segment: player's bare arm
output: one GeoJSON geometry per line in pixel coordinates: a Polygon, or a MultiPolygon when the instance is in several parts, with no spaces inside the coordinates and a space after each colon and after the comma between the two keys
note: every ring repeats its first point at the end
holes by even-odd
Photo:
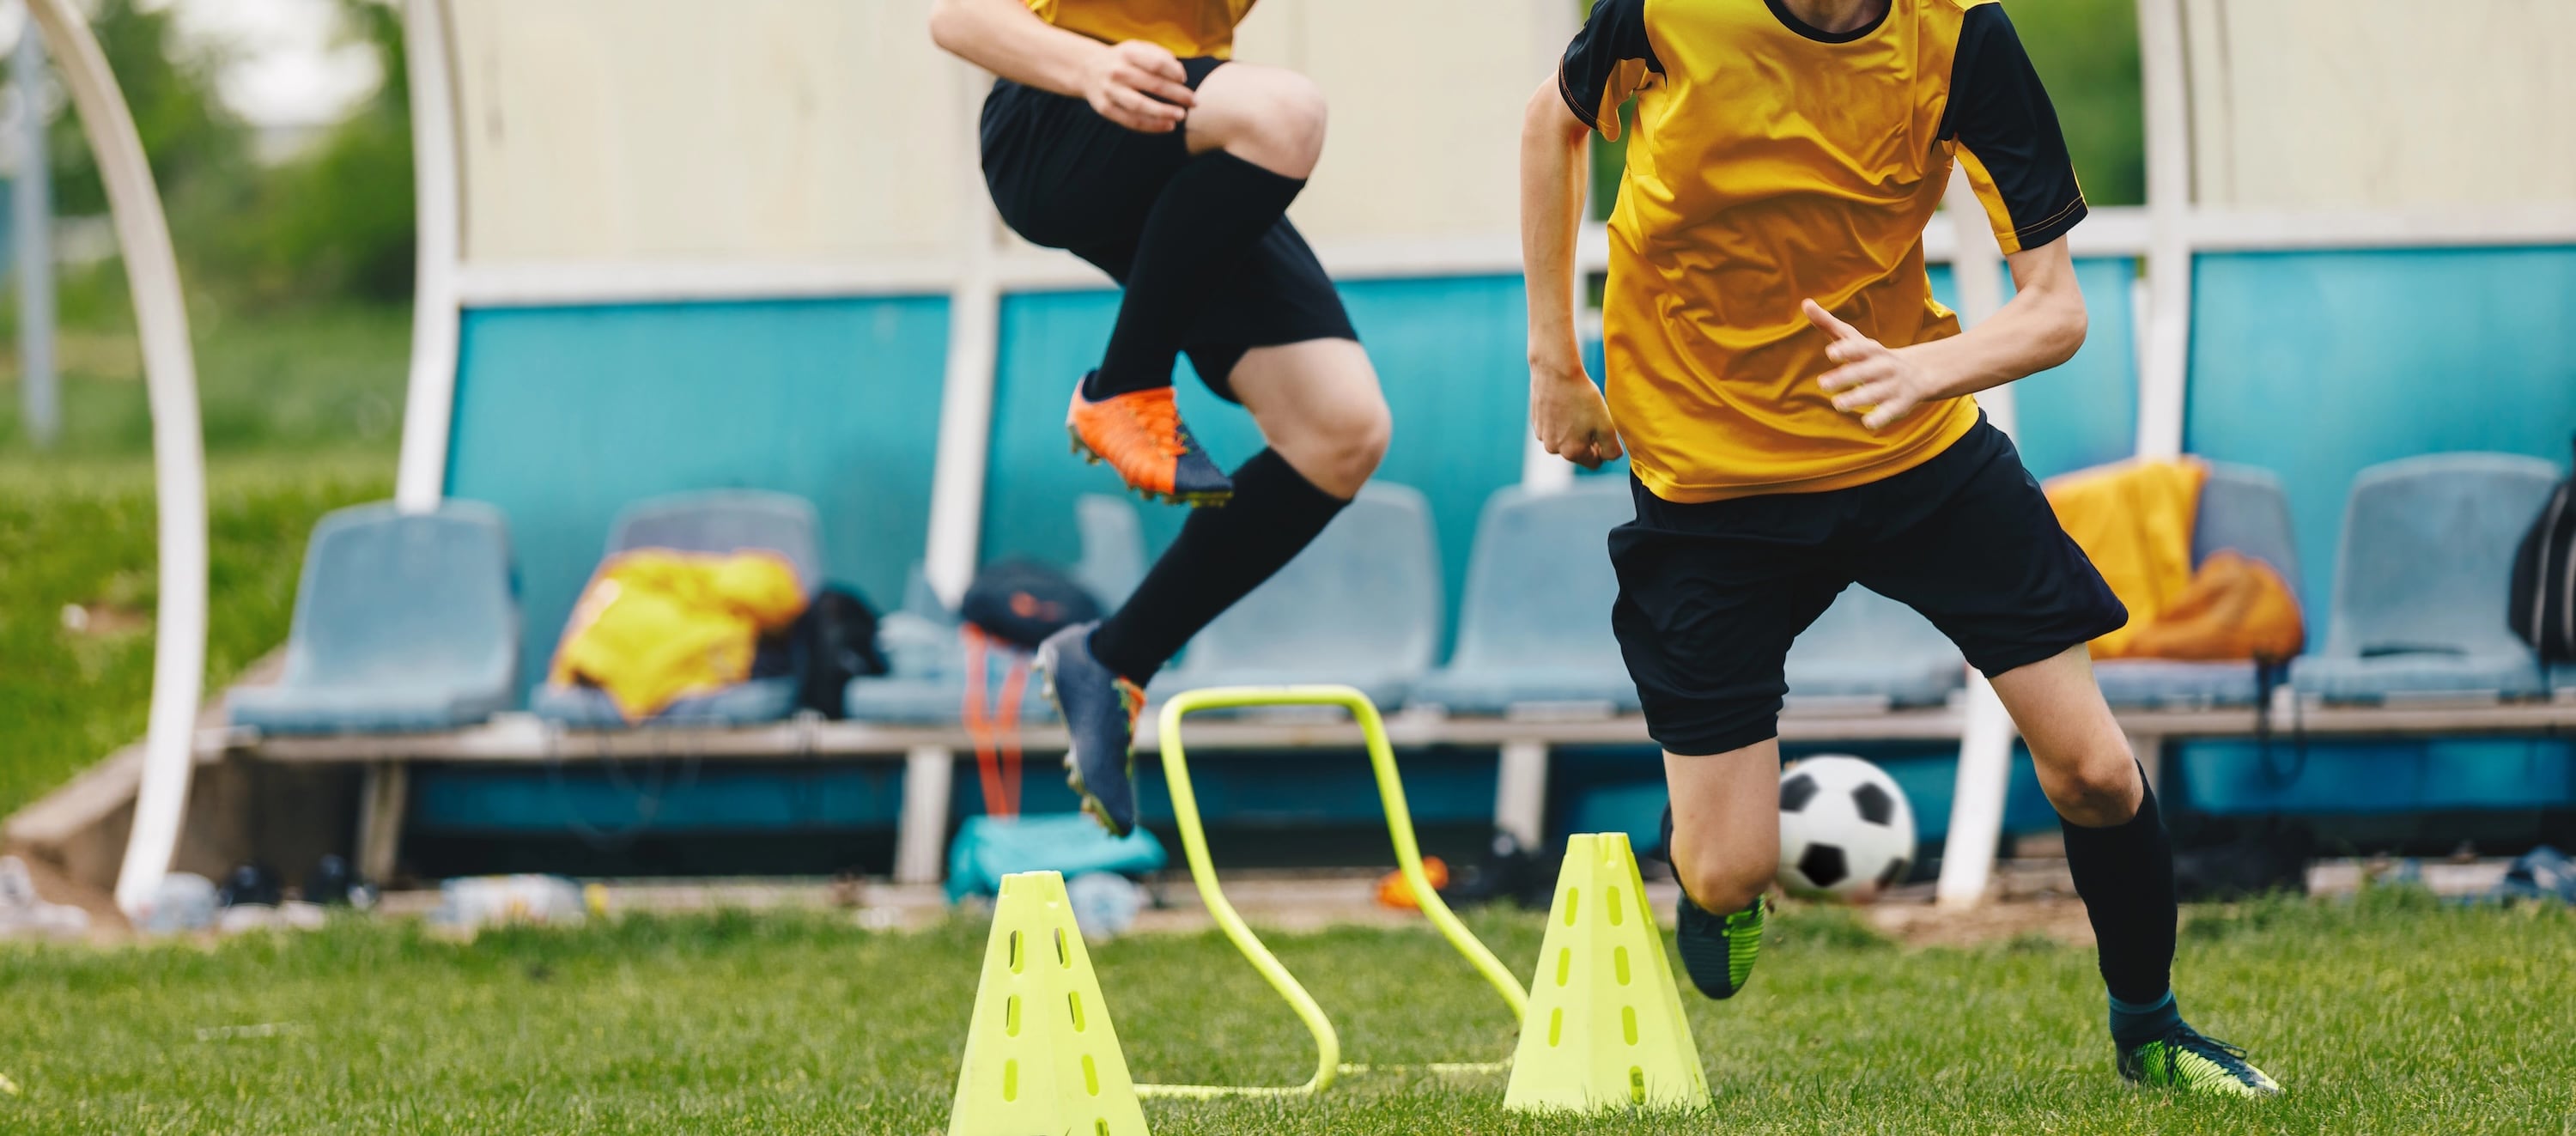
{"type": "Polygon", "coordinates": [[[1838,366],[1819,379],[1839,410],[1863,415],[1863,423],[1874,431],[1903,418],[1920,404],[1977,393],[2066,363],[2082,345],[2087,331],[2086,312],[2065,237],[2044,246],[2011,254],[2007,259],[2017,290],[2015,296],[1988,319],[1960,335],[1892,349],[1867,336],[1808,298],[1801,306],[1809,320],[1836,337],[1826,356],[1838,366]]]}
{"type": "Polygon", "coordinates": [[[1584,146],[1589,128],[1569,111],[1552,76],[1535,91],[1526,110],[1521,142],[1522,238],[1528,306],[1531,417],[1536,436],[1547,452],[1593,469],[1623,453],[1604,399],[1583,368],[1574,323],[1577,242],[1584,199],[1584,146]]]}
{"type": "Polygon", "coordinates": [[[1180,60],[1167,48],[1136,39],[1108,45],[1039,19],[1021,0],[938,0],[930,19],[931,36],[941,48],[1002,77],[1049,92],[1085,99],[1097,114],[1133,131],[1164,134],[1178,128],[1196,100],[1180,60]]]}

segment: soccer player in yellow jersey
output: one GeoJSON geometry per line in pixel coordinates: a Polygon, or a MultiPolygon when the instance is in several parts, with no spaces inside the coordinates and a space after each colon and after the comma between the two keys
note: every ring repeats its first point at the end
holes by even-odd
{"type": "Polygon", "coordinates": [[[1033,243],[1071,250],[1124,285],[1121,305],[1102,361],[1074,389],[1067,423],[1077,446],[1110,463],[1131,486],[1157,496],[1225,507],[1196,509],[1132,596],[1103,622],[1068,629],[1042,645],[1037,662],[1073,737],[1067,761],[1085,808],[1122,836],[1135,822],[1130,738],[1144,683],[1214,617],[1266,579],[1311,541],[1373,474],[1391,434],[1387,405],[1330,279],[1284,214],[1319,159],[1325,131],[1325,102],[1314,83],[1285,69],[1230,62],[1234,29],[1254,0],[938,0],[929,30],[941,47],[1000,76],[981,112],[982,169],[1001,218],[1033,243]],[[1269,446],[1226,478],[1180,425],[1170,388],[1177,355],[1186,353],[1212,391],[1249,409],[1269,446]]]}
{"type": "Polygon", "coordinates": [[[1776,727],[1790,642],[1854,582],[1913,606],[1949,635],[2010,708],[2063,825],[2069,865],[2097,935],[2119,1072],[2133,1081],[2256,1097],[2279,1089],[2236,1050],[2185,1025],[2169,987],[2177,911],[2170,845],[2150,790],[2091,676],[2086,642],[2125,623],[2128,614],[2064,531],[2008,438],[1983,420],[1972,394],[2066,362],[2084,340],[2086,316],[2064,236],[2087,212],[2052,107],[2001,6],[1989,0],[1595,0],[1586,24],[1528,107],[1522,144],[1532,418],[1549,451],[1591,467],[1627,453],[1637,516],[1608,540],[1621,591],[1611,618],[1668,775],[1667,850],[1684,889],[1677,940],[1689,974],[1704,994],[1727,998],[1749,978],[1778,854],[1776,727]],[[1967,171],[2005,253],[2018,291],[1993,317],[1967,332],[1930,294],[1921,237],[1955,165],[1967,171]],[[1620,136],[1619,106],[1633,94],[1638,108],[1610,233],[1611,262],[1603,302],[1607,403],[1582,369],[1574,332],[1574,258],[1586,131],[1620,136]]]}

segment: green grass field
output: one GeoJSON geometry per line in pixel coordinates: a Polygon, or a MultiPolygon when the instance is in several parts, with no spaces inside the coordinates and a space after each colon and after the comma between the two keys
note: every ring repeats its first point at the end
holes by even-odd
{"type": "MultiPolygon", "coordinates": [[[[0,1031],[0,1132],[941,1133],[985,934],[969,919],[913,934],[864,933],[837,915],[734,915],[624,920],[579,931],[493,933],[468,947],[430,939],[411,925],[350,922],[307,936],[126,949],[0,947],[10,1027],[0,1031]]],[[[2113,1076],[2091,953],[2027,939],[1973,950],[1899,951],[1836,910],[1785,912],[1749,992],[1727,1005],[1685,998],[1717,1100],[1701,1114],[1542,1120],[1501,1113],[1502,1077],[1354,1076],[1319,1101],[1147,1102],[1157,1134],[1721,1132],[2535,1132],[2575,1132],[2576,916],[2563,909],[2452,909],[2418,893],[2378,891],[2357,901],[2276,902],[2191,915],[2180,966],[2187,1012],[2213,1034],[2249,1045],[2290,1094],[2260,1105],[2131,1091],[2113,1076]]],[[[1106,998],[1138,1079],[1286,1083],[1304,1076],[1305,1034],[1218,936],[1133,937],[1094,949],[1106,998]]],[[[1346,930],[1272,940],[1340,1024],[1348,1061],[1497,1060],[1514,1035],[1497,1002],[1429,931],[1346,930]]],[[[1505,958],[1525,967],[1537,948],[1536,916],[1484,912],[1473,923],[1505,958]]]]}
{"type": "MultiPolygon", "coordinates": [[[[14,361],[0,362],[0,816],[6,815],[143,733],[151,680],[157,544],[148,404],[129,333],[112,320],[101,327],[67,329],[63,346],[64,434],[52,451],[36,452],[23,434],[14,361]],[[64,625],[67,604],[93,613],[87,630],[64,625]]],[[[314,521],[333,507],[389,496],[408,341],[407,312],[338,308],[230,317],[210,308],[193,313],[209,472],[210,600],[208,693],[285,640],[305,540],[314,521]]]]}

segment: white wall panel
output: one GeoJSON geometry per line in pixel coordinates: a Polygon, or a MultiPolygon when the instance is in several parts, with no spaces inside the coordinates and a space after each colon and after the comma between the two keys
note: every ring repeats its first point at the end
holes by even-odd
{"type": "Polygon", "coordinates": [[[452,0],[464,190],[464,258],[468,263],[859,260],[939,255],[953,251],[960,210],[982,187],[962,184],[974,130],[956,68],[928,40],[924,0],[452,0]]]}
{"type": "Polygon", "coordinates": [[[1316,79],[1330,102],[1330,128],[1323,159],[1291,218],[1317,242],[1514,235],[1517,231],[1519,126],[1529,94],[1550,74],[1572,28],[1571,0],[1261,0],[1239,31],[1237,58],[1289,67],[1316,79]]]}
{"type": "Polygon", "coordinates": [[[2190,57],[2197,200],[2204,205],[2263,207],[2378,207],[2576,201],[2576,1],[2542,0],[2188,0],[2185,13],[2190,57]]]}

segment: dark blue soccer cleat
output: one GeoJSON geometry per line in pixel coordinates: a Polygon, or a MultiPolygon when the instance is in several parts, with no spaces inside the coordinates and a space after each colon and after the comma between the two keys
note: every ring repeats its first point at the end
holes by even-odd
{"type": "Polygon", "coordinates": [[[1125,837],[1136,822],[1132,740],[1135,723],[1146,699],[1141,688],[1099,662],[1087,645],[1097,622],[1067,627],[1046,639],[1035,658],[1046,694],[1065,722],[1072,740],[1065,760],[1068,784],[1080,795],[1083,809],[1115,836],[1125,837]]]}

